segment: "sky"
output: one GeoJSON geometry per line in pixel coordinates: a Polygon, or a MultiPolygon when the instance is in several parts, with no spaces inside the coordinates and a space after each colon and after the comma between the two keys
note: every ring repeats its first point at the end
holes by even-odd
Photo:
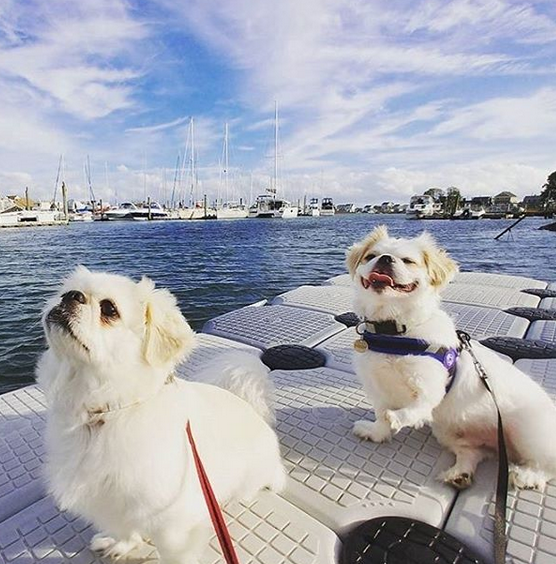
{"type": "Polygon", "coordinates": [[[458,187],[464,195],[494,194],[507,189],[520,196],[537,193],[556,166],[556,1],[550,0],[103,0],[0,0],[0,195],[22,194],[27,185],[33,198],[51,199],[64,178],[71,198],[88,199],[91,186],[96,199],[113,202],[148,197],[165,201],[190,198],[191,117],[193,124],[198,197],[225,198],[223,164],[224,125],[229,123],[229,198],[251,199],[268,188],[273,170],[275,102],[279,112],[278,183],[280,194],[293,201],[307,197],[333,197],[336,203],[376,204],[384,201],[407,202],[412,195],[433,187],[458,187]]]}

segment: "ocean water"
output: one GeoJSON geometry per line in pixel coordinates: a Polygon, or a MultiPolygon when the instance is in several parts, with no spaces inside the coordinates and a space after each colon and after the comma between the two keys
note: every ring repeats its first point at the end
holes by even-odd
{"type": "Polygon", "coordinates": [[[158,285],[169,288],[177,297],[183,313],[195,329],[201,329],[205,321],[218,315],[306,284],[320,284],[330,277],[344,272],[344,250],[378,224],[385,223],[393,235],[410,237],[427,228],[460,264],[461,269],[521,275],[549,281],[556,280],[555,262],[556,234],[538,229],[546,221],[532,218],[524,220],[512,232],[512,236],[495,241],[495,235],[511,224],[513,220],[450,221],[439,220],[410,221],[401,216],[366,215],[362,214],[287,220],[242,220],[194,222],[106,222],[42,228],[0,229],[0,393],[32,382],[35,363],[44,346],[40,317],[46,299],[55,292],[60,280],[80,263],[94,270],[103,270],[138,278],[148,274],[158,285]]]}

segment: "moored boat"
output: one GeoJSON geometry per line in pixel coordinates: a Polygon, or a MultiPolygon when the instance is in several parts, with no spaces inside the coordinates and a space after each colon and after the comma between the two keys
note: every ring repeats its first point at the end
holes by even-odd
{"type": "Polygon", "coordinates": [[[435,212],[434,199],[428,195],[417,195],[412,197],[411,197],[408,208],[405,213],[406,219],[420,219],[429,218],[433,216],[435,212]]]}
{"type": "Polygon", "coordinates": [[[323,216],[331,216],[335,215],[335,207],[332,198],[323,198],[322,201],[320,208],[320,215],[323,216]]]}

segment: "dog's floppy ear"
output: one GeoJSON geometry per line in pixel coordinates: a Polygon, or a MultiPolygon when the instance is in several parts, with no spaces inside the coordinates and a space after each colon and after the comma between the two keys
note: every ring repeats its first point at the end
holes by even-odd
{"type": "Polygon", "coordinates": [[[195,346],[195,338],[194,333],[182,314],[177,304],[176,298],[166,289],[155,289],[155,284],[149,279],[145,277],[138,283],[145,305],[145,330],[143,344],[143,355],[146,362],[153,366],[161,366],[168,363],[175,364],[186,357],[195,346]]]}
{"type": "Polygon", "coordinates": [[[378,226],[362,240],[352,245],[346,252],[346,263],[349,274],[353,277],[356,269],[366,252],[380,240],[388,236],[387,226],[383,225],[378,226]]]}
{"type": "Polygon", "coordinates": [[[420,243],[424,261],[429,277],[432,286],[437,289],[441,289],[445,286],[452,280],[459,269],[457,263],[449,256],[445,250],[439,248],[433,238],[429,233],[425,232],[416,239],[420,243]]]}

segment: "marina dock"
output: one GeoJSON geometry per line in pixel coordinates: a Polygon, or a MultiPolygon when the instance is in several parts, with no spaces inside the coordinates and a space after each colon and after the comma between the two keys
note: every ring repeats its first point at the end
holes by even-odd
{"type": "MultiPolygon", "coordinates": [[[[233,503],[224,510],[241,564],[330,564],[337,562],[345,534],[360,523],[376,517],[401,516],[415,518],[446,530],[491,562],[496,460],[481,463],[474,485],[461,493],[435,479],[438,473],[452,465],[452,455],[439,446],[428,429],[403,429],[390,443],[376,444],[356,438],[351,431],[354,421],[371,417],[373,411],[354,373],[351,362],[355,332],[353,325],[351,280],[344,273],[319,286],[303,286],[266,301],[232,311],[208,321],[199,335],[199,346],[179,370],[179,377],[194,380],[196,372],[219,352],[239,348],[259,355],[276,345],[304,345],[322,354],[322,366],[309,369],[295,366],[270,372],[276,388],[277,431],[289,479],[285,491],[279,495],[264,491],[248,503],[233,503]]],[[[94,531],[85,521],[58,510],[45,492],[40,471],[45,458],[43,439],[46,406],[42,391],[34,385],[0,396],[0,561],[7,564],[56,563],[94,564],[106,562],[87,548],[94,531]]],[[[443,292],[444,306],[459,328],[503,354],[542,386],[556,400],[556,285],[524,277],[464,272],[443,292]]],[[[511,492],[508,502],[508,562],[519,564],[547,564],[556,562],[556,482],[550,482],[542,492],[526,491],[511,492]]],[[[215,537],[203,558],[203,564],[223,563],[215,537]]],[[[126,562],[157,562],[156,552],[149,550],[126,562]]]]}

